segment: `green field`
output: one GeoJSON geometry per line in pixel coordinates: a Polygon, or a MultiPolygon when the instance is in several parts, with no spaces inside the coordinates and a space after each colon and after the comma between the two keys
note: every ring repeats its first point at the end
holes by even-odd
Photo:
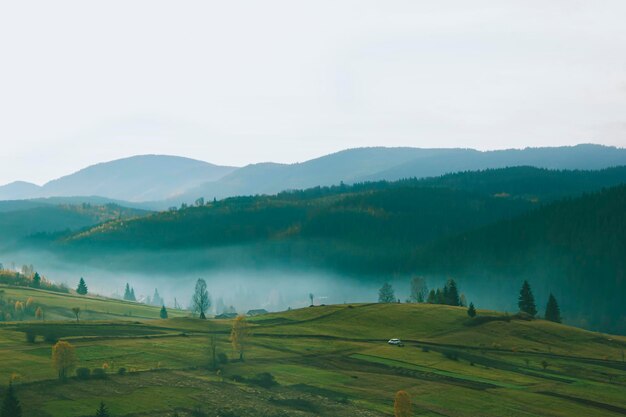
{"type": "Polygon", "coordinates": [[[37,290],[3,287],[6,298],[34,298],[49,314],[50,320],[0,323],[0,377],[5,381],[12,377],[27,417],[74,417],[94,415],[99,402],[104,401],[115,416],[214,416],[393,416],[393,396],[399,390],[406,390],[412,398],[415,416],[613,416],[626,414],[626,339],[539,320],[526,321],[495,312],[478,311],[484,322],[471,322],[463,308],[421,304],[362,304],[321,306],[270,314],[248,319],[250,332],[242,362],[228,343],[232,320],[195,320],[182,311],[172,312],[169,320],[158,319],[158,308],[115,300],[55,294],[37,290]],[[107,369],[107,380],[58,380],[51,361],[51,344],[39,336],[33,344],[26,341],[25,332],[30,329],[41,335],[47,331],[75,345],[80,367],[107,369]],[[228,362],[220,364],[220,373],[210,369],[209,338],[216,338],[218,352],[228,355],[228,362]],[[75,305],[88,313],[79,324],[64,312],[75,305]],[[260,373],[271,373],[277,384],[269,387],[258,382],[260,373]],[[404,340],[404,347],[389,346],[385,341],[395,337],[404,340]],[[124,375],[117,374],[120,368],[127,369],[124,375]]]}

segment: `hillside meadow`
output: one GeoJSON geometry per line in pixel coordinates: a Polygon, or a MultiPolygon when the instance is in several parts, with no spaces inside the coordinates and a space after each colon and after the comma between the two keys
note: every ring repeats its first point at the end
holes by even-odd
{"type": "MultiPolygon", "coordinates": [[[[0,326],[0,376],[12,378],[27,417],[75,417],[92,415],[103,400],[114,416],[230,416],[393,416],[393,397],[398,390],[405,390],[411,396],[414,416],[616,416],[625,414],[626,364],[624,357],[626,338],[587,331],[541,320],[525,320],[502,313],[480,310],[477,318],[469,319],[464,308],[422,304],[348,304],[311,307],[247,318],[247,335],[243,344],[243,362],[229,341],[233,320],[197,319],[180,310],[168,319],[156,319],[157,308],[112,300],[37,292],[39,304],[48,310],[67,308],[77,302],[97,320],[79,321],[58,318],[42,321],[3,322],[0,326]],[[43,339],[45,331],[74,345],[79,368],[104,369],[104,378],[58,380],[51,358],[52,342],[43,339]],[[386,344],[389,338],[403,339],[403,347],[386,344]],[[218,363],[213,364],[211,346],[213,339],[218,363]],[[27,341],[27,331],[38,334],[33,343],[27,341]]],[[[32,296],[32,290],[3,288],[13,297],[32,296]]]]}

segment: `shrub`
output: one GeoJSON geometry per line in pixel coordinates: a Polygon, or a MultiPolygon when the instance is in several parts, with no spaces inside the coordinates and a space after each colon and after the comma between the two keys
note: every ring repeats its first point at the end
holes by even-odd
{"type": "Polygon", "coordinates": [[[120,367],[117,372],[119,376],[120,375],[125,375],[127,371],[126,368],[122,367],[120,367]]]}
{"type": "Polygon", "coordinates": [[[95,379],[106,379],[107,377],[107,375],[103,368],[94,368],[92,372],[92,377],[95,379]]]}
{"type": "Polygon", "coordinates": [[[255,377],[249,379],[249,382],[255,385],[257,385],[265,388],[269,388],[278,385],[273,375],[267,372],[257,374],[255,377]]]}
{"type": "Polygon", "coordinates": [[[228,357],[225,353],[221,352],[217,354],[217,359],[219,363],[224,364],[228,363],[228,357]]]}
{"type": "Polygon", "coordinates": [[[59,339],[58,335],[52,332],[45,332],[43,336],[45,341],[50,343],[55,344],[57,343],[59,339]]]}
{"type": "Polygon", "coordinates": [[[446,352],[444,352],[444,356],[449,359],[451,360],[458,361],[458,357],[457,353],[448,351],[446,352]]]}
{"type": "Polygon", "coordinates": [[[422,348],[422,352],[428,353],[430,350],[431,349],[427,346],[423,346],[422,348]]]}
{"type": "Polygon", "coordinates": [[[25,333],[26,341],[29,343],[34,343],[36,339],[36,334],[34,330],[31,329],[27,329],[25,333]]]}
{"type": "Polygon", "coordinates": [[[82,367],[76,369],[76,377],[81,380],[86,380],[90,378],[91,372],[89,368],[82,367]]]}

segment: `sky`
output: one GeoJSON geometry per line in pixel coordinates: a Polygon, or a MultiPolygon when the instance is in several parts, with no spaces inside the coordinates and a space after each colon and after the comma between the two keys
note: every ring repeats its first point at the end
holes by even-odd
{"type": "Polygon", "coordinates": [[[261,161],[298,162],[343,149],[365,146],[457,147],[493,149],[599,143],[626,148],[626,1],[584,1],[566,0],[420,1],[416,0],[210,1],[110,0],[106,2],[27,0],[0,3],[0,184],[22,179],[40,184],[98,162],[139,154],[167,154],[187,156],[219,164],[240,166],[261,161]]]}

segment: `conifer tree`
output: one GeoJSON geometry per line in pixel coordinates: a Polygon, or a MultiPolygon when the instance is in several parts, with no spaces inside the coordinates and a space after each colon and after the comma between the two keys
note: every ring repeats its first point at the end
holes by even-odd
{"type": "Polygon", "coordinates": [[[520,311],[524,312],[534,317],[537,313],[534,297],[529,283],[525,280],[520,291],[519,299],[518,300],[518,304],[520,311]]]}
{"type": "Polygon", "coordinates": [[[39,288],[41,284],[41,277],[36,271],[35,273],[32,280],[32,286],[35,288],[39,288]]]}
{"type": "Polygon", "coordinates": [[[435,304],[444,304],[445,301],[444,294],[441,289],[438,288],[436,291],[435,296],[435,300],[436,298],[435,304]]]}
{"type": "Polygon", "coordinates": [[[449,279],[446,284],[444,288],[444,300],[445,304],[453,306],[459,306],[460,302],[458,290],[456,283],[453,279],[449,279]]]}
{"type": "Polygon", "coordinates": [[[99,407],[97,411],[95,416],[98,417],[110,417],[109,411],[108,410],[103,402],[101,402],[99,407]]]}
{"type": "Polygon", "coordinates": [[[130,291],[130,295],[129,300],[132,301],[136,301],[136,297],[135,295],[134,288],[131,288],[130,291]]]}
{"type": "Polygon", "coordinates": [[[85,282],[83,278],[81,277],[79,281],[79,283],[76,292],[81,295],[85,295],[88,293],[88,289],[85,282]]]}
{"type": "Polygon", "coordinates": [[[426,302],[430,304],[435,304],[436,302],[436,293],[434,289],[431,289],[428,295],[426,302]]]}
{"type": "Polygon", "coordinates": [[[378,302],[381,303],[392,303],[396,301],[396,300],[393,288],[388,282],[385,282],[379,291],[379,297],[378,302]]]}
{"type": "Polygon", "coordinates": [[[126,285],[123,299],[125,300],[129,300],[131,299],[131,295],[129,283],[126,283],[126,285]]]}
{"type": "Polygon", "coordinates": [[[5,417],[22,417],[21,405],[15,393],[12,383],[10,383],[6,391],[5,395],[0,412],[0,416],[5,417]]]}
{"type": "Polygon", "coordinates": [[[469,308],[468,308],[467,312],[468,316],[472,318],[476,316],[477,313],[475,308],[473,302],[470,302],[469,308]]]}
{"type": "Polygon", "coordinates": [[[165,306],[163,305],[160,311],[160,318],[165,319],[169,318],[168,317],[168,314],[165,306]]]}
{"type": "Polygon", "coordinates": [[[545,313],[545,319],[554,322],[561,323],[560,309],[556,300],[552,293],[551,293],[548,300],[545,313]]]}

